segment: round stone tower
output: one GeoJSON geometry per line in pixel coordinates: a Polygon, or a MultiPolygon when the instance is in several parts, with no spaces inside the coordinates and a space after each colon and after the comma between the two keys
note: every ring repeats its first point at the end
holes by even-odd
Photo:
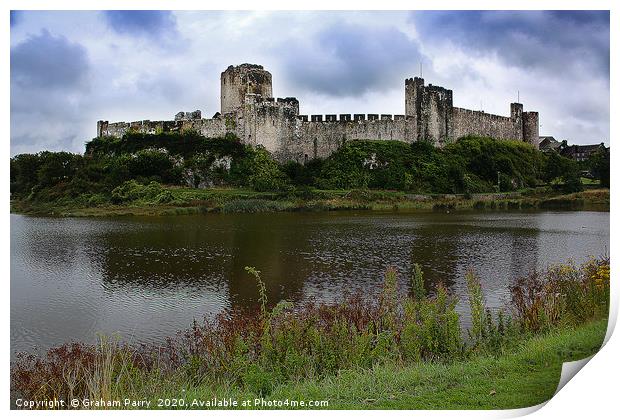
{"type": "Polygon", "coordinates": [[[272,97],[272,75],[260,65],[250,64],[245,63],[237,66],[229,66],[221,75],[221,114],[225,114],[237,111],[244,103],[246,94],[258,94],[264,97],[272,97]]]}
{"type": "Polygon", "coordinates": [[[522,114],[523,120],[523,141],[530,143],[534,148],[539,149],[539,116],[538,112],[525,112],[522,114]]]}

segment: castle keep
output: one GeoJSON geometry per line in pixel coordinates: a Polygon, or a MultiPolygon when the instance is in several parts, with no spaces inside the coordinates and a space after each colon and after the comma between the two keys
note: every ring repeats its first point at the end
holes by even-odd
{"type": "Polygon", "coordinates": [[[97,136],[113,136],[120,137],[129,130],[146,133],[194,130],[207,137],[220,137],[232,132],[246,144],[263,146],[281,161],[293,160],[304,163],[309,159],[328,156],[349,140],[398,140],[408,142],[427,140],[439,147],[446,143],[471,134],[526,142],[537,148],[539,135],[539,118],[537,112],[523,112],[523,105],[519,103],[510,104],[510,117],[501,116],[454,107],[452,91],[441,87],[424,84],[424,79],[417,77],[405,80],[405,115],[377,114],[357,114],[299,115],[299,100],[291,97],[274,99],[272,93],[272,75],[260,65],[244,64],[237,66],[229,66],[221,75],[221,110],[209,119],[202,118],[200,111],[179,112],[172,121],[155,121],[145,120],[128,123],[97,121],[97,136]]]}

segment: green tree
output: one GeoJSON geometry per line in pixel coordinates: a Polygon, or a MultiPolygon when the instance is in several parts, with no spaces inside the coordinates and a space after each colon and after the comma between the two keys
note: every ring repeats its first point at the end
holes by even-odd
{"type": "Polygon", "coordinates": [[[270,155],[268,151],[262,147],[257,147],[248,160],[246,167],[249,175],[248,180],[248,185],[257,191],[282,191],[288,189],[290,185],[287,177],[276,162],[270,155]]]}
{"type": "Polygon", "coordinates": [[[610,152],[608,148],[602,147],[598,151],[591,156],[588,162],[588,165],[593,176],[599,180],[601,186],[609,188],[610,186],[610,152]]]}
{"type": "Polygon", "coordinates": [[[29,195],[38,182],[37,173],[40,163],[40,159],[38,154],[20,154],[10,159],[10,192],[17,197],[25,197],[29,195]]]}
{"type": "Polygon", "coordinates": [[[80,155],[67,152],[49,152],[45,151],[39,153],[40,164],[37,170],[37,180],[39,185],[43,187],[53,186],[61,182],[68,182],[75,175],[82,164],[82,156],[80,155]]]}

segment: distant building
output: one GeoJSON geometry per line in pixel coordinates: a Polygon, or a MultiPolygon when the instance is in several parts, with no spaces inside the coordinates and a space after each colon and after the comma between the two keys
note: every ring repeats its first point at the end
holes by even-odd
{"type": "Polygon", "coordinates": [[[606,148],[603,142],[599,144],[589,145],[572,145],[560,148],[561,150],[558,152],[563,156],[575,160],[579,162],[587,160],[589,157],[598,151],[606,148]]]}
{"type": "Polygon", "coordinates": [[[540,136],[539,139],[539,150],[544,151],[549,151],[554,150],[558,151],[559,148],[562,143],[558,141],[552,136],[540,136]]]}

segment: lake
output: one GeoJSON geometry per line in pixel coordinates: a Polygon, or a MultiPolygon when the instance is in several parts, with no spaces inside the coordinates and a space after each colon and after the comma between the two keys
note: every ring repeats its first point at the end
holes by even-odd
{"type": "Polygon", "coordinates": [[[270,303],[283,299],[298,301],[313,298],[322,301],[335,301],[346,291],[360,290],[372,295],[380,288],[387,267],[397,268],[401,288],[407,289],[413,262],[421,265],[429,288],[441,281],[460,299],[458,308],[465,326],[468,322],[465,275],[468,268],[474,268],[480,277],[489,305],[497,308],[507,301],[509,281],[534,269],[570,259],[579,264],[591,256],[606,254],[609,249],[609,212],[478,212],[446,213],[358,212],[223,214],[159,217],[91,218],[46,218],[11,214],[11,351],[40,351],[67,341],[94,342],[97,333],[118,334],[126,342],[158,341],[190,326],[193,320],[213,315],[230,306],[255,306],[258,295],[256,283],[243,269],[252,265],[262,272],[270,303]]]}

